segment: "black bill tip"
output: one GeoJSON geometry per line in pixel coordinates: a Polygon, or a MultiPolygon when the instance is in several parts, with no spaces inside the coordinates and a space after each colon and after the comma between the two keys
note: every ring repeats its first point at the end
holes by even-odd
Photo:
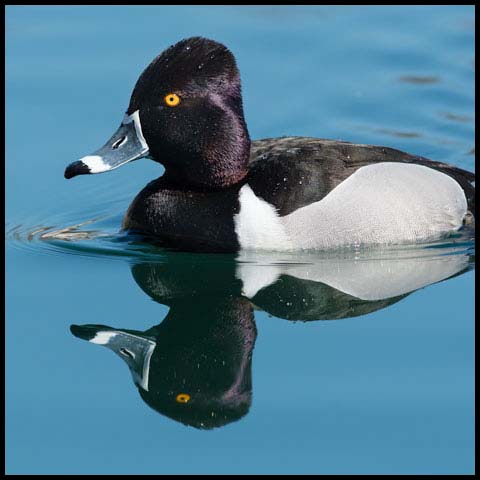
{"type": "Polygon", "coordinates": [[[79,325],[71,324],[70,329],[71,333],[78,338],[80,338],[89,341],[95,337],[99,331],[107,331],[112,330],[111,327],[99,325],[79,325]]]}
{"type": "Polygon", "coordinates": [[[85,164],[81,161],[76,161],[67,166],[64,173],[64,178],[69,179],[82,174],[89,174],[90,172],[90,168],[85,164]]]}

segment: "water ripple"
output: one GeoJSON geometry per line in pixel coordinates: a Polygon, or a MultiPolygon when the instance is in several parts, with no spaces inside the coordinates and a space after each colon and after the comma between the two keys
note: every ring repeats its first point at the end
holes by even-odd
{"type": "MultiPolygon", "coordinates": [[[[6,240],[13,248],[36,254],[61,255],[77,255],[85,257],[115,259],[128,257],[136,260],[161,261],[174,249],[161,248],[145,241],[145,237],[121,231],[119,227],[121,220],[121,215],[111,214],[80,220],[73,224],[61,225],[57,223],[28,225],[22,224],[6,226],[6,240]]],[[[305,263],[316,262],[320,258],[347,257],[353,260],[392,258],[407,258],[413,256],[432,256],[456,254],[474,254],[474,231],[466,229],[434,242],[407,245],[363,246],[359,245],[321,252],[251,252],[238,258],[242,262],[266,263],[270,264],[287,263],[305,263]]],[[[213,254],[213,257],[224,257],[224,254],[213,254]]],[[[212,254],[206,256],[212,258],[212,254]]]]}

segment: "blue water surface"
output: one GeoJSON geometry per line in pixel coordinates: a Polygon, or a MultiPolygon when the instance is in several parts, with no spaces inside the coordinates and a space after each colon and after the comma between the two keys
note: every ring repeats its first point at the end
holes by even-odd
{"type": "Polygon", "coordinates": [[[123,215],[133,197],[148,182],[162,173],[162,167],[146,159],[103,175],[82,176],[67,182],[62,176],[66,165],[103,145],[122,120],[135,80],[155,55],[182,38],[201,34],[226,44],[235,55],[241,74],[246,119],[252,139],[292,134],[384,145],[474,171],[474,6],[6,6],[6,474],[200,474],[274,473],[327,474],[470,474],[474,472],[474,257],[472,239],[461,236],[428,247],[330,254],[253,255],[247,258],[162,251],[118,233],[123,215]],[[122,341],[115,354],[89,341],[113,334],[122,341]],[[138,365],[124,351],[129,349],[144,362],[138,365]],[[143,380],[148,382],[148,391],[135,385],[143,380]]]}

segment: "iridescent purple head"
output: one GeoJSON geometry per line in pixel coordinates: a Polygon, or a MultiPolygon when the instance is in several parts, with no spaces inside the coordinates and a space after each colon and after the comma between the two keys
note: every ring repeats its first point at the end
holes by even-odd
{"type": "Polygon", "coordinates": [[[246,174],[250,149],[250,140],[244,118],[239,71],[232,53],[223,45],[215,41],[199,37],[193,37],[181,41],[170,47],[153,60],[140,76],[134,88],[126,115],[119,129],[101,150],[70,165],[65,172],[67,179],[82,173],[98,173],[113,169],[130,161],[146,156],[166,166],[165,179],[188,188],[212,190],[228,186],[241,181],[246,174]]]}

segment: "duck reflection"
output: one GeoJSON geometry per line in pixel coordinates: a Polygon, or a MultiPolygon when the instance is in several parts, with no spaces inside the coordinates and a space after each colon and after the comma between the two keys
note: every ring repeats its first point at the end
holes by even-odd
{"type": "Polygon", "coordinates": [[[238,257],[176,254],[168,254],[162,263],[138,263],[131,266],[133,277],[142,290],[155,301],[169,307],[168,313],[161,323],[143,332],[100,325],[71,325],[71,331],[75,336],[110,348],[127,363],[142,399],[160,413],[188,425],[203,429],[216,428],[239,419],[248,413],[252,397],[252,354],[257,334],[253,309],[260,309],[278,318],[304,321],[341,319],[364,315],[389,306],[418,289],[463,273],[473,266],[473,256],[443,249],[441,255],[424,250],[391,253],[347,254],[340,256],[283,255],[279,257],[250,253],[238,257]]]}
{"type": "Polygon", "coordinates": [[[252,303],[241,295],[241,282],[235,278],[235,263],[230,260],[215,264],[213,270],[207,262],[176,261],[172,256],[172,260],[164,264],[152,263],[141,263],[132,266],[132,273],[136,282],[152,299],[169,307],[169,312],[161,323],[143,332],[113,328],[97,325],[72,326],[71,331],[76,336],[107,347],[112,350],[127,363],[143,400],[160,413],[189,425],[205,429],[217,427],[239,419],[249,411],[252,393],[251,368],[252,353],[256,336],[252,303]]]}

